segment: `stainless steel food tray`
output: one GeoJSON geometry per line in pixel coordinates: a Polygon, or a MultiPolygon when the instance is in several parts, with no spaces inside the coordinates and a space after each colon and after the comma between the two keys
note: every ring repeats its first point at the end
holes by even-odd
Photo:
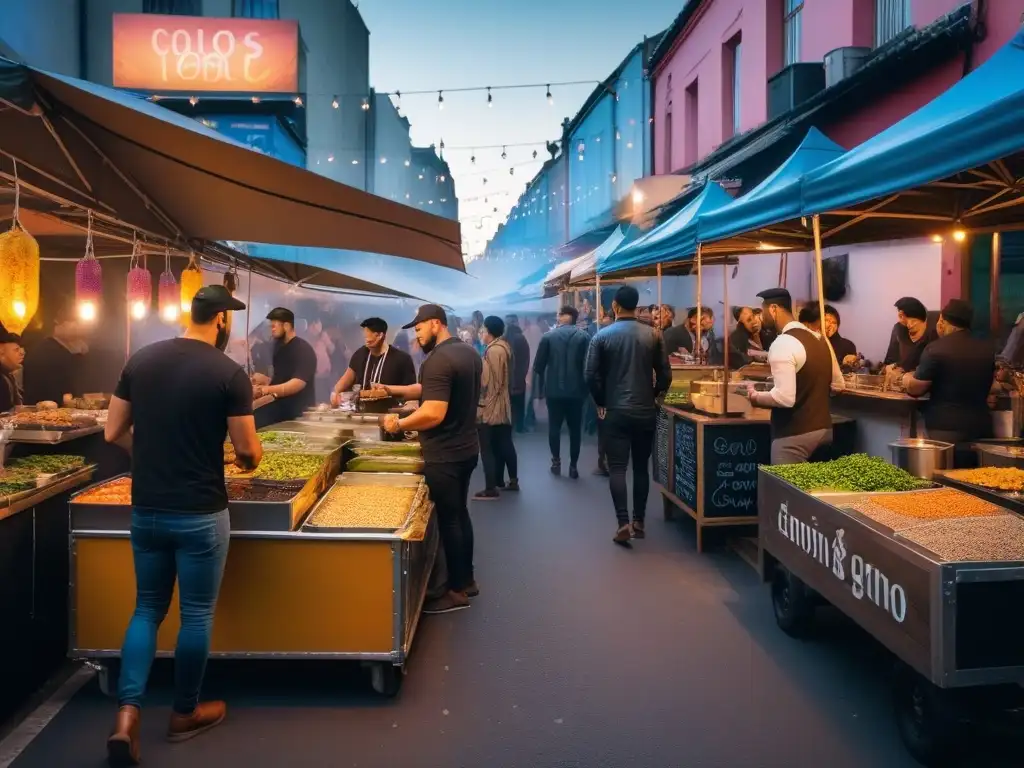
{"type": "Polygon", "coordinates": [[[1002,507],[1020,515],[1024,515],[1024,494],[1012,492],[1006,492],[969,483],[948,477],[944,472],[940,471],[935,474],[935,480],[943,485],[963,491],[983,500],[1002,507]]]}
{"type": "Polygon", "coordinates": [[[121,505],[84,502],[77,501],[78,497],[95,488],[103,486],[121,478],[130,477],[130,473],[123,473],[89,485],[72,494],[69,500],[70,524],[71,531],[87,530],[110,531],[130,531],[132,505],[128,504],[121,505]]]}
{"type": "Polygon", "coordinates": [[[98,425],[88,427],[65,429],[43,428],[17,428],[13,430],[9,439],[12,442],[43,444],[58,444],[68,442],[83,437],[102,432],[105,427],[98,425]]]}
{"type": "MultiPolygon", "coordinates": [[[[429,502],[423,478],[417,475],[398,473],[344,473],[335,480],[334,486],[386,486],[400,488],[418,488],[424,486],[414,499],[402,520],[408,521],[413,512],[429,502]]],[[[394,529],[316,526],[309,524],[308,520],[312,519],[330,494],[329,490],[311,510],[301,530],[309,533],[367,534],[390,535],[402,527],[394,529]]]]}
{"type": "Polygon", "coordinates": [[[323,411],[318,411],[314,409],[309,409],[299,419],[303,421],[337,423],[369,423],[376,424],[379,419],[379,414],[373,414],[356,411],[343,411],[339,410],[323,411]]]}

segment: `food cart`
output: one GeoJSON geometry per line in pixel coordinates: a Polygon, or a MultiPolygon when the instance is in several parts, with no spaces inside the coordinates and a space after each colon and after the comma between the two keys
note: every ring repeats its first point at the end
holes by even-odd
{"type": "MultiPolygon", "coordinates": [[[[785,479],[787,468],[761,468],[758,487],[759,549],[762,576],[770,582],[773,608],[779,627],[792,636],[804,637],[812,630],[815,607],[824,601],[834,605],[887,648],[898,662],[892,680],[897,724],[905,744],[916,758],[929,765],[955,754],[964,744],[965,724],[983,704],[990,711],[1019,704],[1024,674],[1024,652],[1016,633],[1007,631],[1006,620],[1024,608],[1024,519],[1002,504],[992,503],[1002,496],[980,492],[961,482],[955,488],[920,482],[918,489],[890,491],[885,483],[875,485],[883,490],[850,492],[808,491],[785,479]]],[[[953,486],[955,479],[936,478],[953,486]]]]}
{"type": "MultiPolygon", "coordinates": [[[[303,452],[320,447],[321,468],[302,482],[228,477],[231,544],[216,613],[211,650],[212,658],[353,660],[367,665],[374,690],[389,696],[398,693],[438,547],[438,531],[422,477],[406,472],[338,474],[344,456],[418,456],[418,444],[401,443],[383,450],[363,441],[338,441],[330,445],[327,435],[340,431],[330,423],[300,420],[293,423],[309,431],[284,431],[284,423],[260,434],[273,437],[260,468],[285,444],[285,452],[298,450],[290,436],[304,438],[303,452]]],[[[132,564],[128,478],[120,478],[85,490],[71,498],[70,656],[94,660],[101,666],[100,684],[108,692],[114,688],[123,633],[133,611],[135,599],[132,564]]],[[[176,595],[158,637],[158,656],[171,656],[179,624],[176,595]]]]}

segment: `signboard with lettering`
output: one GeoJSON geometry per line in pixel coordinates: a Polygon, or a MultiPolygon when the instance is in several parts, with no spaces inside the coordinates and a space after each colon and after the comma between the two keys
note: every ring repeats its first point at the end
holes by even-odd
{"type": "Polygon", "coordinates": [[[930,567],[928,561],[823,500],[807,494],[771,475],[761,473],[759,480],[759,526],[761,547],[814,590],[861,625],[901,658],[924,674],[929,675],[931,662],[930,647],[931,642],[930,567]]]}
{"type": "Polygon", "coordinates": [[[692,420],[676,417],[674,428],[675,432],[674,471],[674,494],[695,513],[697,509],[697,425],[692,420]]]}
{"type": "Polygon", "coordinates": [[[248,93],[296,93],[299,88],[299,33],[297,21],[238,18],[213,18],[149,14],[115,14],[113,21],[113,83],[115,87],[149,91],[248,93]]]}
{"type": "Polygon", "coordinates": [[[757,498],[758,464],[770,464],[770,426],[763,423],[707,425],[703,426],[703,433],[704,517],[751,517],[757,515],[757,498]]]}

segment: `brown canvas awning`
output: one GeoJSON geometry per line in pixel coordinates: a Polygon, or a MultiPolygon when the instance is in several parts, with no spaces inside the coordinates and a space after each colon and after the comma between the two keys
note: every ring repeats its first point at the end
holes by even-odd
{"type": "Polygon", "coordinates": [[[15,159],[22,183],[52,192],[73,203],[109,214],[153,237],[171,240],[243,241],[363,251],[398,256],[464,271],[459,224],[339,183],[257,152],[218,134],[195,121],[128,94],[83,81],[46,73],[0,58],[0,175],[12,179],[15,159]]]}

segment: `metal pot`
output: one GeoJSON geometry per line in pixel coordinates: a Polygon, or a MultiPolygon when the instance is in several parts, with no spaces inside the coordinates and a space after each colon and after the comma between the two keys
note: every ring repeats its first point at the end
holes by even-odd
{"type": "Polygon", "coordinates": [[[909,438],[899,440],[889,444],[891,451],[893,464],[913,475],[924,479],[932,480],[936,470],[953,469],[954,453],[954,444],[926,439],[909,438]]]}

